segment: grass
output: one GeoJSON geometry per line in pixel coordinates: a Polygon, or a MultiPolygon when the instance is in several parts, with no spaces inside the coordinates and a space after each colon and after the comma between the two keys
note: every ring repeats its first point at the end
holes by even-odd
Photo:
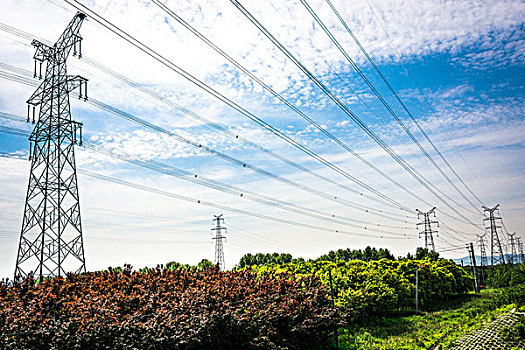
{"type": "Polygon", "coordinates": [[[472,294],[464,295],[444,303],[430,307],[428,311],[419,314],[379,319],[365,326],[361,325],[355,325],[339,330],[341,349],[349,350],[382,349],[428,349],[439,344],[445,349],[452,345],[453,341],[493,320],[498,314],[509,311],[516,306],[497,297],[498,290],[485,290],[478,295],[472,294]]]}

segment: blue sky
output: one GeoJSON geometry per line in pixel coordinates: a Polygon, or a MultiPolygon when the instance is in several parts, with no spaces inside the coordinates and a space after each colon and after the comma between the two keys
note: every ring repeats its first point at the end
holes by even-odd
{"type": "MultiPolygon", "coordinates": [[[[212,216],[223,213],[229,231],[225,251],[227,267],[233,267],[245,252],[287,252],[310,259],[336,248],[386,247],[401,256],[423,244],[415,226],[418,217],[391,205],[268,132],[239,113],[88,19],[82,26],[84,60],[68,59],[68,74],[79,74],[89,79],[90,104],[71,97],[72,118],[83,122],[85,140],[105,150],[150,164],[155,161],[188,172],[190,178],[209,179],[248,192],[291,203],[316,212],[334,215],[352,226],[294,213],[205,187],[200,184],[152,171],[78,146],[77,162],[87,266],[91,270],[130,263],[137,267],[172,261],[195,263],[203,258],[214,259],[210,233],[212,216]],[[340,199],[329,200],[223,160],[200,149],[101,109],[96,105],[102,103],[292,182],[340,199]],[[84,174],[81,169],[176,194],[254,213],[332,230],[325,231],[286,224],[188,202],[108,182],[84,174]],[[315,173],[304,172],[242,142],[235,134],[315,173]],[[108,69],[141,85],[148,93],[133,88],[108,73],[108,69]],[[200,115],[201,122],[179,111],[174,104],[200,115]],[[342,200],[370,208],[370,212],[350,208],[342,200]],[[217,132],[209,122],[229,130],[229,134],[217,132]]],[[[447,197],[448,204],[478,226],[468,224],[415,180],[354,123],[301,72],[228,1],[164,1],[166,5],[234,59],[379,170],[416,195],[410,195],[343,149],[267,92],[152,3],[138,0],[125,2],[79,1],[220,93],[369,186],[409,208],[427,210],[436,205],[441,231],[435,242],[439,249],[476,240],[476,234],[482,234],[482,213],[467,202],[430,163],[374,95],[298,1],[244,1],[240,2],[378,136],[447,197]]],[[[355,1],[332,2],[416,119],[460,177],[487,207],[500,203],[506,228],[522,237],[525,215],[524,33],[524,1],[355,1]],[[422,91],[422,95],[404,67],[410,71],[422,91]]],[[[20,75],[31,74],[33,52],[29,36],[54,42],[77,10],[63,1],[6,1],[0,17],[0,112],[25,116],[25,102],[35,87],[5,79],[3,72],[20,75]],[[11,27],[31,35],[15,35],[11,27]]],[[[30,162],[12,157],[28,155],[28,141],[23,137],[0,133],[0,151],[10,156],[0,158],[0,276],[11,276],[14,267],[30,162]]],[[[324,0],[308,2],[402,121],[469,200],[479,209],[481,204],[463,186],[440,159],[359,50],[324,0]]],[[[31,125],[0,117],[0,125],[31,131],[31,125]]],[[[463,250],[444,253],[451,258],[466,255],[463,250]]]]}

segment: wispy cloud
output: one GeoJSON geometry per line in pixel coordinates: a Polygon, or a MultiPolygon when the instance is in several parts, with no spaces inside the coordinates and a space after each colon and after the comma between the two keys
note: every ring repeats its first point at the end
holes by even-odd
{"type": "MultiPolygon", "coordinates": [[[[452,1],[370,1],[404,60],[424,78],[419,81],[437,115],[421,105],[422,97],[401,70],[397,56],[366,2],[333,2],[359,39],[380,66],[418,118],[419,123],[470,186],[487,201],[521,203],[525,197],[523,180],[525,139],[523,82],[511,74],[523,67],[525,2],[468,0],[452,1]],[[467,71],[465,78],[446,81],[443,66],[467,71]],[[456,152],[458,148],[468,165],[456,152]]],[[[90,266],[101,268],[126,262],[152,265],[170,260],[193,263],[214,252],[208,236],[209,220],[216,210],[118,186],[80,175],[80,188],[90,266]],[[114,250],[116,238],[120,242],[118,254],[114,250]]],[[[221,93],[362,180],[412,208],[422,204],[362,164],[285,106],[147,1],[107,2],[92,0],[82,2],[221,93]]],[[[226,0],[195,2],[168,0],[166,4],[258,77],[386,173],[427,201],[436,200],[379,148],[226,0]]],[[[414,167],[456,200],[462,200],[424,158],[357,76],[298,1],[249,1],[241,2],[344,102],[414,167]],[[367,102],[375,115],[361,101],[367,102]]],[[[376,225],[396,223],[343,206],[227,163],[165,135],[146,130],[72,98],[73,118],[84,122],[85,137],[99,146],[145,161],[158,160],[221,181],[346,218],[364,219],[376,225]]],[[[360,190],[357,186],[271,134],[89,20],[82,27],[84,55],[245,138],[263,146],[345,186],[360,190]]],[[[289,166],[209,128],[80,60],[69,60],[69,74],[81,74],[89,78],[89,93],[95,98],[193,140],[320,191],[379,209],[400,211],[328,183],[289,166]]],[[[229,219],[246,231],[255,231],[255,235],[240,235],[226,261],[231,267],[246,250],[277,248],[256,235],[280,242],[279,249],[292,249],[294,254],[313,257],[338,246],[388,245],[398,256],[416,248],[417,239],[397,243],[380,239],[359,240],[351,236],[325,234],[229,214],[229,219]]],[[[320,222],[169,177],[134,167],[88,150],[77,148],[77,166],[122,179],[264,214],[316,224],[320,222]]],[[[54,42],[75,11],[56,1],[3,1],[0,21],[54,42]]],[[[431,148],[373,74],[362,55],[323,0],[308,1],[332,31],[426,148],[431,148]]],[[[16,214],[0,222],[0,229],[12,235],[0,244],[2,276],[10,274],[23,205],[0,198],[0,208],[16,214]]],[[[29,169],[27,161],[0,158],[0,192],[23,199],[29,169]]],[[[31,70],[33,50],[23,39],[2,32],[0,38],[0,61],[31,70]]],[[[0,87],[0,110],[24,116],[25,101],[34,89],[1,79],[0,87]]],[[[523,214],[514,203],[508,213],[508,226],[523,227],[523,214]]],[[[27,141],[22,139],[19,145],[7,145],[17,154],[27,154],[27,141]]],[[[470,227],[442,215],[440,219],[461,230],[470,231],[470,227]]],[[[413,216],[399,232],[414,236],[413,216]]],[[[0,134],[0,146],[13,139],[0,134]]],[[[0,118],[0,125],[15,125],[0,118]]],[[[470,218],[478,223],[482,219],[471,214],[470,218]]]]}

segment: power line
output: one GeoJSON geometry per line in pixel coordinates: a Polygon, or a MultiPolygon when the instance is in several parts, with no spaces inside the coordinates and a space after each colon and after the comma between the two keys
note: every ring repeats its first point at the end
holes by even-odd
{"type": "MultiPolygon", "coordinates": [[[[84,214],[87,212],[92,212],[102,214],[109,214],[113,217],[118,216],[125,218],[143,218],[151,221],[151,219],[160,220],[166,220],[173,221],[173,217],[153,215],[145,215],[144,213],[113,211],[107,208],[95,208],[87,206],[84,206],[84,214]]],[[[246,230],[239,226],[229,223],[229,226],[235,228],[235,232],[242,232],[243,234],[235,239],[250,239],[247,237],[255,237],[259,240],[267,241],[267,245],[272,247],[279,246],[284,249],[296,249],[298,245],[292,245],[264,236],[259,235],[246,230]]],[[[0,193],[0,197],[6,198],[1,203],[10,203],[23,204],[25,203],[23,199],[16,196],[0,193]]],[[[26,160],[26,158],[3,152],[0,151],[0,157],[22,160],[26,160]]],[[[201,225],[202,220],[196,221],[184,221],[183,224],[197,224],[201,225]]],[[[308,250],[314,253],[314,251],[307,248],[301,247],[300,250],[308,250]]],[[[115,226],[122,227],[122,224],[112,224],[108,226],[115,226]]],[[[93,221],[85,221],[85,225],[87,226],[89,222],[93,223],[93,221]]],[[[13,216],[12,219],[18,220],[21,218],[13,216]]],[[[2,218],[6,218],[8,217],[2,214],[2,218]]],[[[103,227],[108,227],[106,222],[103,227]]],[[[13,231],[12,234],[20,234],[13,231]]],[[[94,223],[101,224],[98,221],[94,223]]],[[[131,230],[128,227],[126,231],[131,230]]],[[[0,234],[5,233],[3,230],[0,234]]],[[[185,230],[186,234],[189,231],[185,230]]],[[[93,227],[91,224],[89,227],[93,227]]],[[[172,232],[173,230],[168,231],[172,232]]]]}
{"type": "MultiPolygon", "coordinates": [[[[181,140],[179,136],[154,125],[132,116],[115,108],[102,103],[93,98],[88,102],[113,113],[117,115],[122,116],[129,120],[135,121],[144,126],[148,126],[157,131],[163,132],[176,137],[181,140]]],[[[21,77],[14,75],[6,74],[0,70],[0,76],[27,84],[32,85],[36,84],[32,80],[21,77]]],[[[328,199],[336,201],[339,203],[341,202],[352,205],[352,204],[338,198],[323,193],[309,188],[309,192],[316,194],[328,199]]],[[[297,184],[289,180],[285,180],[281,178],[281,181],[285,181],[283,182],[305,189],[305,186],[297,184]]],[[[13,119],[14,117],[5,113],[1,113],[0,116],[5,115],[9,116],[9,119],[13,119]]],[[[4,67],[8,67],[8,65],[3,64],[4,67]]],[[[23,72],[25,70],[19,69],[18,70],[23,72]]],[[[221,154],[220,153],[213,151],[217,154],[221,154]]],[[[193,143],[194,147],[197,145],[193,143]]],[[[229,158],[225,155],[226,159],[229,158]]],[[[368,209],[364,210],[368,212],[368,209]]],[[[280,177],[276,177],[277,179],[280,177]]],[[[184,138],[181,139],[185,140],[184,138]]]]}
{"type": "MultiPolygon", "coordinates": [[[[239,160],[229,156],[203,145],[190,140],[144,120],[99,101],[96,99],[92,98],[87,102],[118,116],[122,117],[130,121],[175,138],[179,141],[207,151],[213,155],[229,162],[252,170],[263,175],[273,178],[277,180],[302,189],[315,194],[323,196],[325,198],[338,202],[343,202],[347,205],[352,206],[355,208],[364,209],[366,213],[375,210],[361,205],[357,205],[351,202],[343,200],[335,196],[331,196],[326,194],[322,194],[318,191],[303,185],[299,185],[291,181],[239,160]]],[[[34,86],[34,81],[0,71],[0,76],[11,80],[34,86]]],[[[27,71],[0,62],[0,66],[4,68],[20,72],[28,76],[27,71]]],[[[352,189],[353,192],[364,196],[363,194],[352,189]]],[[[389,213],[379,209],[379,213],[389,213]]],[[[372,197],[365,196],[370,199],[378,200],[372,197]]],[[[397,215],[390,212],[389,215],[397,215]]],[[[390,202],[385,204],[393,205],[390,202]]]]}
{"type": "MultiPolygon", "coordinates": [[[[358,222],[376,226],[362,220],[339,217],[336,220],[336,215],[295,205],[275,198],[262,195],[231,185],[227,185],[215,180],[207,179],[201,176],[199,177],[195,174],[155,161],[150,161],[146,162],[128,157],[124,155],[110,152],[88,142],[84,142],[84,146],[87,148],[114,158],[155,171],[177,177],[186,181],[192,182],[243,198],[249,199],[263,204],[272,206],[304,215],[313,216],[326,221],[333,222],[360,228],[354,224],[343,223],[342,220],[349,222],[358,222]]],[[[22,118],[6,114],[10,120],[17,120],[21,122],[22,118]]],[[[331,196],[319,191],[315,191],[314,194],[320,194],[325,198],[332,198],[331,196]]],[[[13,128],[7,128],[11,133],[20,134],[20,131],[13,128]]],[[[382,225],[383,227],[398,228],[402,227],[387,225],[382,225]]],[[[0,118],[6,113],[0,113],[0,118]]],[[[376,230],[368,227],[366,229],[376,230]]],[[[296,184],[294,181],[290,184],[296,184]]],[[[91,98],[92,104],[94,99],[91,98]]]]}
{"type": "MultiPolygon", "coordinates": [[[[351,85],[348,77],[343,78],[332,66],[332,65],[326,58],[322,50],[319,49],[313,45],[312,40],[308,40],[299,32],[295,26],[290,23],[283,15],[281,11],[275,7],[272,3],[268,3],[276,15],[278,15],[283,21],[287,23],[289,28],[294,31],[297,36],[306,43],[310,45],[312,49],[316,51],[317,56],[316,58],[323,61],[326,66],[335,77],[347,88],[372,115],[373,117],[387,129],[390,127],[383,116],[378,114],[359,94],[351,85]]],[[[404,148],[406,151],[410,152],[408,148],[397,134],[397,133],[390,134],[399,141],[399,146],[404,148]]],[[[422,156],[418,153],[413,155],[423,162],[422,156]]]]}
{"type": "MultiPolygon", "coordinates": [[[[186,177],[176,172],[178,169],[173,168],[169,171],[170,167],[166,165],[161,166],[148,165],[148,163],[135,160],[120,156],[98,149],[95,147],[90,146],[88,142],[84,142],[84,146],[88,148],[96,151],[124,161],[166,174],[175,176],[182,179],[194,182],[198,182],[192,177],[186,177]]],[[[279,207],[283,209],[306,215],[313,218],[322,219],[327,219],[318,215],[310,213],[306,213],[303,211],[290,207],[286,207],[278,204],[274,204],[269,201],[265,202],[254,197],[253,200],[264,203],[268,205],[279,207]]],[[[351,224],[343,224],[345,225],[373,232],[377,232],[383,235],[385,233],[399,235],[398,239],[407,238],[406,233],[402,236],[398,233],[390,232],[373,228],[356,226],[351,224]]],[[[13,128],[0,126],[0,132],[8,133],[12,133],[23,136],[27,136],[27,133],[13,128]]],[[[212,184],[204,183],[205,186],[213,188],[223,192],[232,193],[225,187],[216,186],[212,184]]],[[[244,214],[248,212],[238,209],[237,212],[244,214]]],[[[260,215],[257,217],[266,218],[267,216],[251,213],[254,215],[260,215]]],[[[287,220],[282,220],[278,222],[288,223],[292,221],[287,220]]],[[[335,230],[337,232],[344,233],[348,233],[350,232],[339,230],[335,230]]],[[[229,207],[220,206],[217,208],[227,208],[229,207]]],[[[312,228],[318,226],[306,225],[312,228]]],[[[84,169],[81,173],[88,173],[84,169]]],[[[199,203],[203,203],[203,201],[197,200],[199,203]]],[[[232,211],[235,209],[229,208],[228,210],[232,211]]],[[[333,232],[333,230],[328,230],[329,232],[333,232]]],[[[367,235],[370,237],[378,237],[367,235]]],[[[336,221],[335,223],[341,223],[336,221]]]]}
{"type": "Polygon", "coordinates": [[[134,46],[195,85],[264,128],[306,154],[350,180],[365,187],[376,195],[388,202],[410,213],[410,209],[358,180],[353,176],[300,143],[290,138],[279,130],[220,93],[161,55],[93,11],[89,9],[75,0],[64,0],[69,4],[74,7],[89,14],[91,19],[121,38],[134,46]]]}
{"type": "MultiPolygon", "coordinates": [[[[300,0],[301,2],[317,23],[341,53],[363,80],[374,94],[397,122],[412,141],[432,164],[445,178],[463,197],[470,204],[481,213],[477,207],[460,191],[441,168],[424,148],[402,121],[362,71],[346,51],[340,44],[331,32],[305,0],[300,0]]],[[[413,171],[420,177],[428,183],[432,188],[440,193],[448,199],[464,209],[473,212],[456,201],[435,186],[412,168],[413,171]]],[[[411,114],[409,115],[415,120],[411,114]]],[[[399,100],[401,104],[403,101],[399,100]]],[[[406,111],[410,113],[407,108],[406,111]]]]}
{"type": "MultiPolygon", "coordinates": [[[[330,0],[325,0],[350,35],[371,64],[375,70],[387,86],[402,107],[412,120],[417,127],[439,156],[456,177],[473,196],[482,204],[478,197],[475,195],[452,167],[427,134],[402,100],[376,64],[365,49],[336,9],[330,0]]],[[[473,204],[455,185],[435,162],[430,158],[434,166],[442,173],[450,184],[460,193],[463,198],[469,202],[477,211],[481,213],[480,209],[473,204]]]]}
{"type": "MultiPolygon", "coordinates": [[[[251,72],[217,46],[184,20],[172,10],[158,0],[152,0],[153,2],[171,17],[187,29],[198,38],[204,42],[216,52],[231,63],[246,75],[283,103],[289,108],[316,128],[329,138],[369,167],[395,185],[416,199],[421,200],[420,196],[417,195],[379,169],[352,149],[315,121],[274,90],[251,72]]],[[[374,191],[374,189],[371,190],[367,185],[360,182],[359,184],[369,190],[374,191]]]]}
{"type": "MultiPolygon", "coordinates": [[[[153,91],[135,82],[84,56],[84,61],[98,69],[122,81],[128,85],[139,90],[144,93],[169,106],[174,108],[188,116],[199,121],[208,127],[211,127],[248,145],[268,154],[277,159],[302,171],[304,171],[325,181],[349,191],[362,195],[362,194],[342,184],[310,170],[273,152],[250,141],[245,139],[241,136],[233,133],[229,130],[167,99],[159,95],[153,91]]],[[[4,24],[0,24],[0,29],[24,38],[31,38],[30,34],[4,24]]],[[[28,74],[25,70],[5,64],[0,62],[0,67],[15,71],[22,74],[28,74]]],[[[375,215],[383,216],[389,212],[379,210],[377,213],[372,209],[364,207],[365,212],[369,212],[375,215]]],[[[378,200],[372,197],[366,197],[374,200],[378,200]]],[[[389,215],[398,215],[390,213],[389,215]]]]}
{"type": "MultiPolygon", "coordinates": [[[[387,145],[371,130],[329,89],[317,78],[287,49],[248,11],[236,0],[230,0],[234,6],[268,38],[288,58],[326,95],[352,120],[399,164],[413,177],[430,192],[456,214],[461,217],[472,225],[476,227],[478,226],[454,208],[429,186],[417,172],[411,167],[387,145]]],[[[449,215],[447,216],[454,217],[449,215]]]]}
{"type": "Polygon", "coordinates": [[[360,236],[375,238],[394,239],[411,239],[408,237],[401,238],[403,237],[379,236],[353,232],[338,230],[334,230],[324,227],[301,223],[290,220],[252,212],[214,203],[200,200],[176,194],[172,192],[164,191],[115,178],[83,170],[78,172],[82,173],[82,174],[102,180],[122,185],[173,198],[206,206],[212,207],[217,209],[229,211],[245,215],[295,226],[313,229],[326,232],[337,233],[360,236]]]}
{"type": "MultiPolygon", "coordinates": [[[[420,86],[417,82],[414,76],[400,53],[395,46],[387,31],[382,22],[379,18],[368,0],[365,0],[373,14],[386,36],[389,42],[391,47],[393,48],[397,55],[404,68],[404,69],[415,85],[419,93],[420,93],[428,107],[431,112],[438,121],[441,127],[445,132],[449,141],[453,145],[456,152],[460,157],[469,170],[472,176],[478,184],[485,192],[488,196],[488,193],[484,187],[479,181],[471,168],[468,163],[460,152],[449,133],[442,123],[440,119],[437,115],[429,100],[427,95],[423,91],[420,86]]],[[[460,180],[465,187],[476,199],[479,203],[483,205],[483,203],[464,182],[460,178],[460,180]]]]}

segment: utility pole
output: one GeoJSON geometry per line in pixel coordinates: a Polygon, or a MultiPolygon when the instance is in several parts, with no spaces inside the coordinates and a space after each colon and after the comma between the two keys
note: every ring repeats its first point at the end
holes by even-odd
{"type": "Polygon", "coordinates": [[[416,266],[416,285],[415,294],[415,298],[416,314],[418,314],[418,307],[419,309],[418,300],[418,289],[419,275],[419,271],[418,273],[419,266],[416,266]]]}
{"type": "Polygon", "coordinates": [[[429,212],[423,212],[418,209],[416,211],[418,215],[418,219],[423,218],[422,222],[415,224],[419,229],[419,225],[424,225],[424,230],[419,232],[419,238],[421,238],[421,234],[424,234],[425,240],[425,248],[430,250],[435,251],[435,248],[433,236],[434,232],[437,236],[438,231],[432,229],[432,225],[435,224],[439,227],[439,224],[437,220],[431,221],[430,216],[432,213],[436,218],[435,211],[436,207],[433,207],[429,212]]]}
{"type": "Polygon", "coordinates": [[[68,270],[77,273],[86,272],[74,149],[74,144],[82,145],[82,124],[71,119],[69,93],[79,87],[79,98],[87,99],[87,79],[80,76],[67,75],[66,61],[73,48],[73,55],[81,56],[81,38],[79,30],[86,16],[78,12],[52,47],[35,40],[31,41],[36,50],[34,57],[34,77],[42,78],[42,64],[46,63],[45,74],[41,84],[28,100],[28,110],[27,121],[36,124],[29,139],[30,143],[29,159],[31,163],[31,168],[15,270],[14,281],[19,281],[31,274],[38,275],[40,280],[50,276],[64,276],[68,270]],[[35,107],[39,108],[38,118],[35,122],[35,107]]]}
{"type": "Polygon", "coordinates": [[[519,248],[520,261],[522,264],[525,263],[525,257],[523,247],[523,243],[521,241],[521,237],[519,237],[517,238],[518,250],[519,248]]]}
{"type": "Polygon", "coordinates": [[[467,247],[471,261],[471,266],[472,264],[474,278],[475,288],[475,292],[478,293],[479,293],[479,283],[477,273],[476,262],[474,248],[472,241],[467,247]]]}
{"type": "Polygon", "coordinates": [[[478,239],[478,245],[480,249],[480,253],[481,259],[480,263],[481,277],[481,283],[485,285],[484,270],[485,266],[487,266],[487,259],[485,246],[483,237],[484,239],[485,234],[481,236],[477,235],[478,239]]]}
{"type": "Polygon", "coordinates": [[[218,216],[214,215],[215,218],[211,221],[215,223],[215,227],[211,229],[213,234],[215,230],[215,237],[212,238],[215,240],[215,263],[219,265],[220,270],[225,270],[225,261],[224,257],[223,244],[222,240],[226,238],[222,233],[227,231],[226,227],[224,227],[220,224],[224,224],[223,214],[218,216]]]}
{"type": "Polygon", "coordinates": [[[496,210],[499,216],[498,204],[493,208],[489,208],[482,206],[484,210],[486,216],[483,221],[485,225],[486,230],[490,230],[491,244],[491,266],[500,263],[505,264],[504,254],[500,240],[498,234],[498,229],[501,229],[501,225],[497,225],[495,221],[500,220],[501,222],[501,217],[495,215],[496,210]]]}
{"type": "Polygon", "coordinates": [[[510,264],[520,263],[519,262],[519,260],[517,252],[516,242],[515,238],[516,232],[515,232],[511,234],[508,234],[510,241],[511,250],[510,253],[510,264]]]}

